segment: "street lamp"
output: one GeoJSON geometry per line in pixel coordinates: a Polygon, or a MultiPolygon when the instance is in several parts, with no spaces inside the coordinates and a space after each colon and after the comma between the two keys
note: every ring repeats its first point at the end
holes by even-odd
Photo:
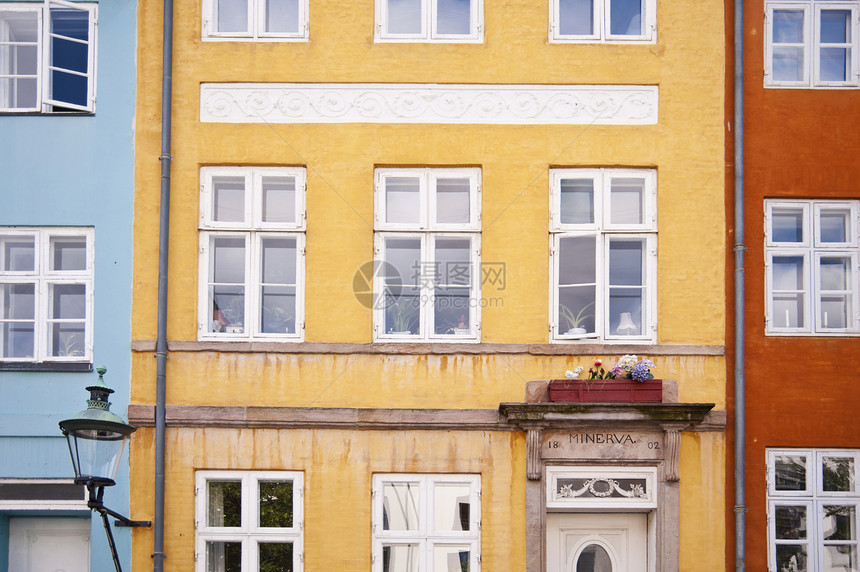
{"type": "Polygon", "coordinates": [[[109,410],[108,396],[115,391],[104,385],[103,376],[107,370],[102,366],[95,369],[99,375],[96,383],[86,388],[90,393],[87,409],[58,424],[67,441],[75,474],[75,484],[85,485],[88,492],[88,507],[101,515],[117,572],[122,572],[109,522],[108,515],[116,518],[115,525],[131,527],[151,527],[151,521],[133,521],[104,506],[103,501],[104,487],[115,485],[115,476],[126,441],[136,428],[126,423],[118,416],[109,410]]]}

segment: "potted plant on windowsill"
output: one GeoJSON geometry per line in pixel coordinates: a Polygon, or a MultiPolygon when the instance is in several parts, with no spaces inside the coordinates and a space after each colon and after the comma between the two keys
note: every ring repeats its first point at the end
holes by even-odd
{"type": "Polygon", "coordinates": [[[560,329],[564,335],[580,335],[588,333],[587,328],[584,326],[587,320],[594,315],[586,312],[586,310],[595,304],[592,302],[580,308],[578,312],[576,312],[568,306],[564,304],[559,304],[559,317],[566,322],[566,328],[560,329]]]}
{"type": "Polygon", "coordinates": [[[657,366],[648,359],[639,360],[636,355],[624,355],[608,372],[603,368],[601,360],[597,360],[592,368],[590,368],[586,379],[577,379],[583,370],[581,366],[565,373],[565,379],[550,380],[548,387],[548,397],[551,402],[605,403],[662,403],[662,380],[654,378],[649,369],[657,366]]]}

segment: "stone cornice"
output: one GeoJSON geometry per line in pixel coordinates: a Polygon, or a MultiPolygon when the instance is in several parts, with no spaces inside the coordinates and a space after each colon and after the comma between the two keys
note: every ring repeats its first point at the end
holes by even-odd
{"type": "MultiPolygon", "coordinates": [[[[601,344],[588,343],[584,344],[538,344],[492,343],[465,344],[449,343],[342,343],[308,342],[297,343],[285,342],[234,342],[171,340],[168,344],[168,351],[173,352],[263,353],[301,354],[375,354],[424,355],[481,355],[504,354],[557,355],[618,355],[630,353],[652,356],[725,356],[725,347],[721,345],[692,345],[670,344],[637,345],[601,344]]],[[[131,345],[132,352],[155,352],[155,340],[134,340],[131,345]]]]}
{"type": "Polygon", "coordinates": [[[227,123],[384,123],[551,125],[589,124],[616,125],[656,124],[658,120],[658,87],[646,85],[539,85],[342,83],[334,84],[286,83],[202,83],[200,95],[200,121],[227,123]]]}

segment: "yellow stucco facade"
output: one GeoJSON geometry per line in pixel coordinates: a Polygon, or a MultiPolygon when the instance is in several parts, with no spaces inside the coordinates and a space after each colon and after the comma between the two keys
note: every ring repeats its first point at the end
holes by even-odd
{"type": "MultiPolygon", "coordinates": [[[[450,423],[444,428],[341,426],[295,422],[242,427],[242,420],[223,417],[230,407],[452,410],[497,410],[502,402],[523,402],[526,381],[562,377],[565,370],[635,352],[656,362],[655,376],[676,381],[680,403],[713,403],[715,412],[726,409],[724,128],[725,50],[723,3],[656,1],[656,43],[549,43],[547,3],[524,0],[483,4],[483,43],[374,43],[374,2],[309,0],[309,40],[292,42],[202,41],[200,2],[177,0],[175,10],[168,306],[167,405],[198,409],[197,421],[169,422],[166,434],[165,571],[193,571],[195,552],[195,470],[284,470],[304,472],[304,571],[371,570],[371,478],[374,473],[465,473],[481,475],[481,567],[486,572],[526,571],[531,547],[526,535],[526,435],[514,427],[482,427],[480,422],[450,423]],[[505,263],[506,287],[484,286],[481,296],[497,300],[482,309],[479,344],[381,344],[373,342],[373,314],[353,295],[353,277],[362,264],[374,259],[374,171],[379,167],[480,167],[481,179],[481,260],[505,263]],[[641,345],[549,343],[549,169],[580,167],[647,168],[656,170],[657,261],[656,266],[656,343],[641,345]],[[200,168],[210,166],[299,166],[307,168],[304,341],[265,344],[198,341],[200,168]],[[659,87],[658,122],[648,125],[514,125],[366,123],[222,123],[201,121],[201,83],[327,83],[517,85],[625,85],[659,87]]],[[[137,519],[152,518],[155,434],[147,407],[155,404],[155,359],[160,170],[161,3],[144,0],[139,6],[132,387],[130,417],[141,427],[131,440],[131,512],[137,519]]],[[[725,433],[713,430],[682,433],[679,458],[680,570],[718,570],[725,564],[725,433]]],[[[152,531],[134,530],[133,570],[151,567],[152,531]]]]}

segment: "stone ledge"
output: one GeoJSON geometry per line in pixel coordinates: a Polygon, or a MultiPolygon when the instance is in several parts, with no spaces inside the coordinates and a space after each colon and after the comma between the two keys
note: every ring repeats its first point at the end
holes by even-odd
{"type": "MultiPolygon", "coordinates": [[[[622,355],[628,353],[642,354],[650,356],[725,356],[725,347],[721,345],[693,345],[671,344],[631,345],[561,343],[555,344],[483,343],[371,343],[287,342],[251,342],[172,340],[168,342],[168,351],[173,352],[269,353],[292,354],[304,354],[443,355],[473,355],[506,354],[553,355],[622,355]]],[[[131,343],[132,352],[155,352],[155,340],[136,340],[131,343]]]]}

